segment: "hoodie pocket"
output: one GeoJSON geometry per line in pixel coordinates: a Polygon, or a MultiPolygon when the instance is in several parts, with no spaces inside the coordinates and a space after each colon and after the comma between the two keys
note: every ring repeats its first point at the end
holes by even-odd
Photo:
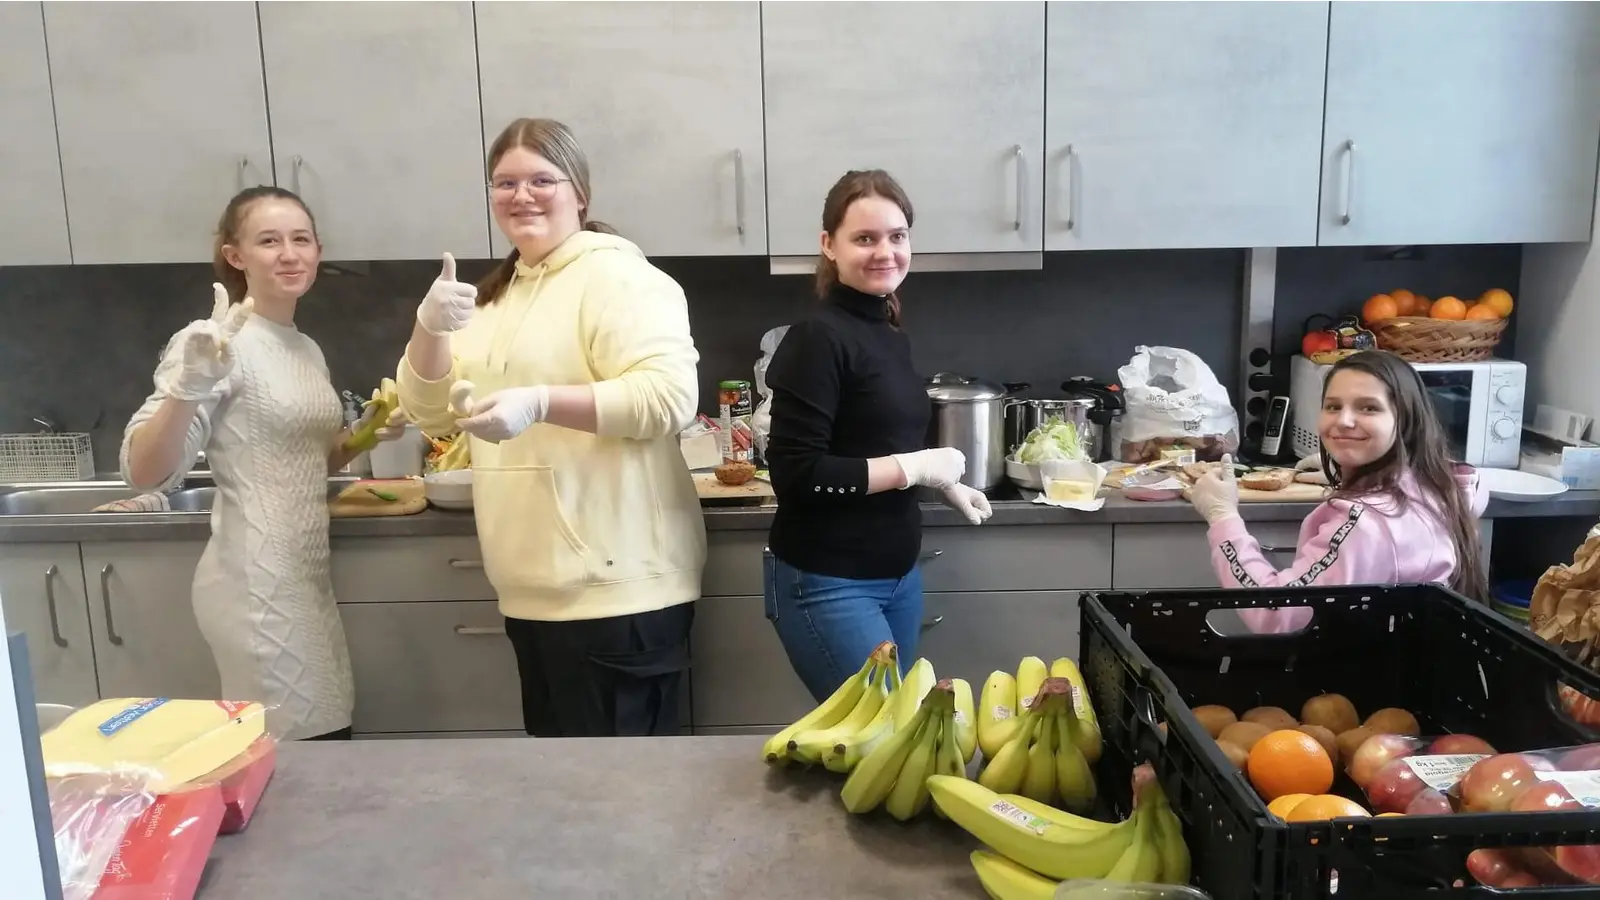
{"type": "Polygon", "coordinates": [[[536,467],[474,468],[474,502],[479,540],[483,551],[485,574],[501,596],[563,591],[576,588],[587,582],[587,547],[574,531],[561,506],[551,467],[536,467]]]}

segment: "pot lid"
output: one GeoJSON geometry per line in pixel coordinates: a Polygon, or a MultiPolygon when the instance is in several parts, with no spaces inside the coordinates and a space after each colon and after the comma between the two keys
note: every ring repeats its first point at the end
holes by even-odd
{"type": "Polygon", "coordinates": [[[1006,396],[1008,392],[1004,385],[980,378],[949,373],[938,373],[927,380],[926,389],[928,396],[935,401],[948,402],[975,402],[996,400],[1006,396]]]}

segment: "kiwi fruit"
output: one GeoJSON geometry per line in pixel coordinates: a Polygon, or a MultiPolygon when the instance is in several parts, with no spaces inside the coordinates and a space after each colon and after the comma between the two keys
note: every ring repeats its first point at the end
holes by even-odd
{"type": "Polygon", "coordinates": [[[1356,709],[1349,699],[1339,694],[1323,694],[1306,701],[1301,710],[1301,721],[1308,725],[1318,725],[1337,735],[1359,726],[1361,722],[1356,709]]]}
{"type": "Polygon", "coordinates": [[[1420,735],[1420,726],[1416,718],[1407,710],[1396,708],[1386,708],[1373,713],[1364,724],[1376,733],[1405,735],[1415,737],[1420,735]]]}
{"type": "Polygon", "coordinates": [[[1344,764],[1348,764],[1362,744],[1377,732],[1366,726],[1358,726],[1358,727],[1339,733],[1335,739],[1338,749],[1338,761],[1344,764]]]}
{"type": "Polygon", "coordinates": [[[1285,710],[1279,707],[1257,707],[1246,712],[1240,717],[1240,721],[1259,724],[1266,726],[1271,730],[1293,730],[1301,723],[1285,710]]]}
{"type": "Polygon", "coordinates": [[[1321,725],[1311,724],[1302,724],[1295,730],[1313,737],[1325,749],[1331,761],[1336,761],[1341,757],[1335,734],[1328,728],[1321,725]]]}
{"type": "Polygon", "coordinates": [[[1233,724],[1238,720],[1234,712],[1226,707],[1215,705],[1205,705],[1193,708],[1192,712],[1201,725],[1213,739],[1217,738],[1226,727],[1233,724]]]}
{"type": "Polygon", "coordinates": [[[1218,736],[1217,741],[1230,743],[1247,752],[1260,740],[1268,734],[1277,729],[1255,722],[1241,721],[1228,726],[1218,736]]]}
{"type": "Polygon", "coordinates": [[[1245,770],[1248,760],[1248,752],[1232,742],[1220,739],[1217,743],[1226,758],[1241,772],[1245,770]]]}

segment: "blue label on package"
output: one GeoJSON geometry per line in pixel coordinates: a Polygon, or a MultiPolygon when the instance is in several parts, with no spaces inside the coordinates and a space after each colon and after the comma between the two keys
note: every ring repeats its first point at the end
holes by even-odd
{"type": "Polygon", "coordinates": [[[151,711],[168,702],[167,698],[159,698],[144,701],[129,707],[114,717],[101,724],[98,729],[104,736],[109,737],[121,730],[151,711]]]}

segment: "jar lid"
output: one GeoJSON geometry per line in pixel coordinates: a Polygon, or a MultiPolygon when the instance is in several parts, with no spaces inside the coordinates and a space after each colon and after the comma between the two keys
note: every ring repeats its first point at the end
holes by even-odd
{"type": "Polygon", "coordinates": [[[980,378],[948,373],[938,373],[927,380],[926,389],[928,396],[935,401],[948,402],[976,402],[1000,399],[1008,394],[1007,389],[1001,384],[980,378]]]}

